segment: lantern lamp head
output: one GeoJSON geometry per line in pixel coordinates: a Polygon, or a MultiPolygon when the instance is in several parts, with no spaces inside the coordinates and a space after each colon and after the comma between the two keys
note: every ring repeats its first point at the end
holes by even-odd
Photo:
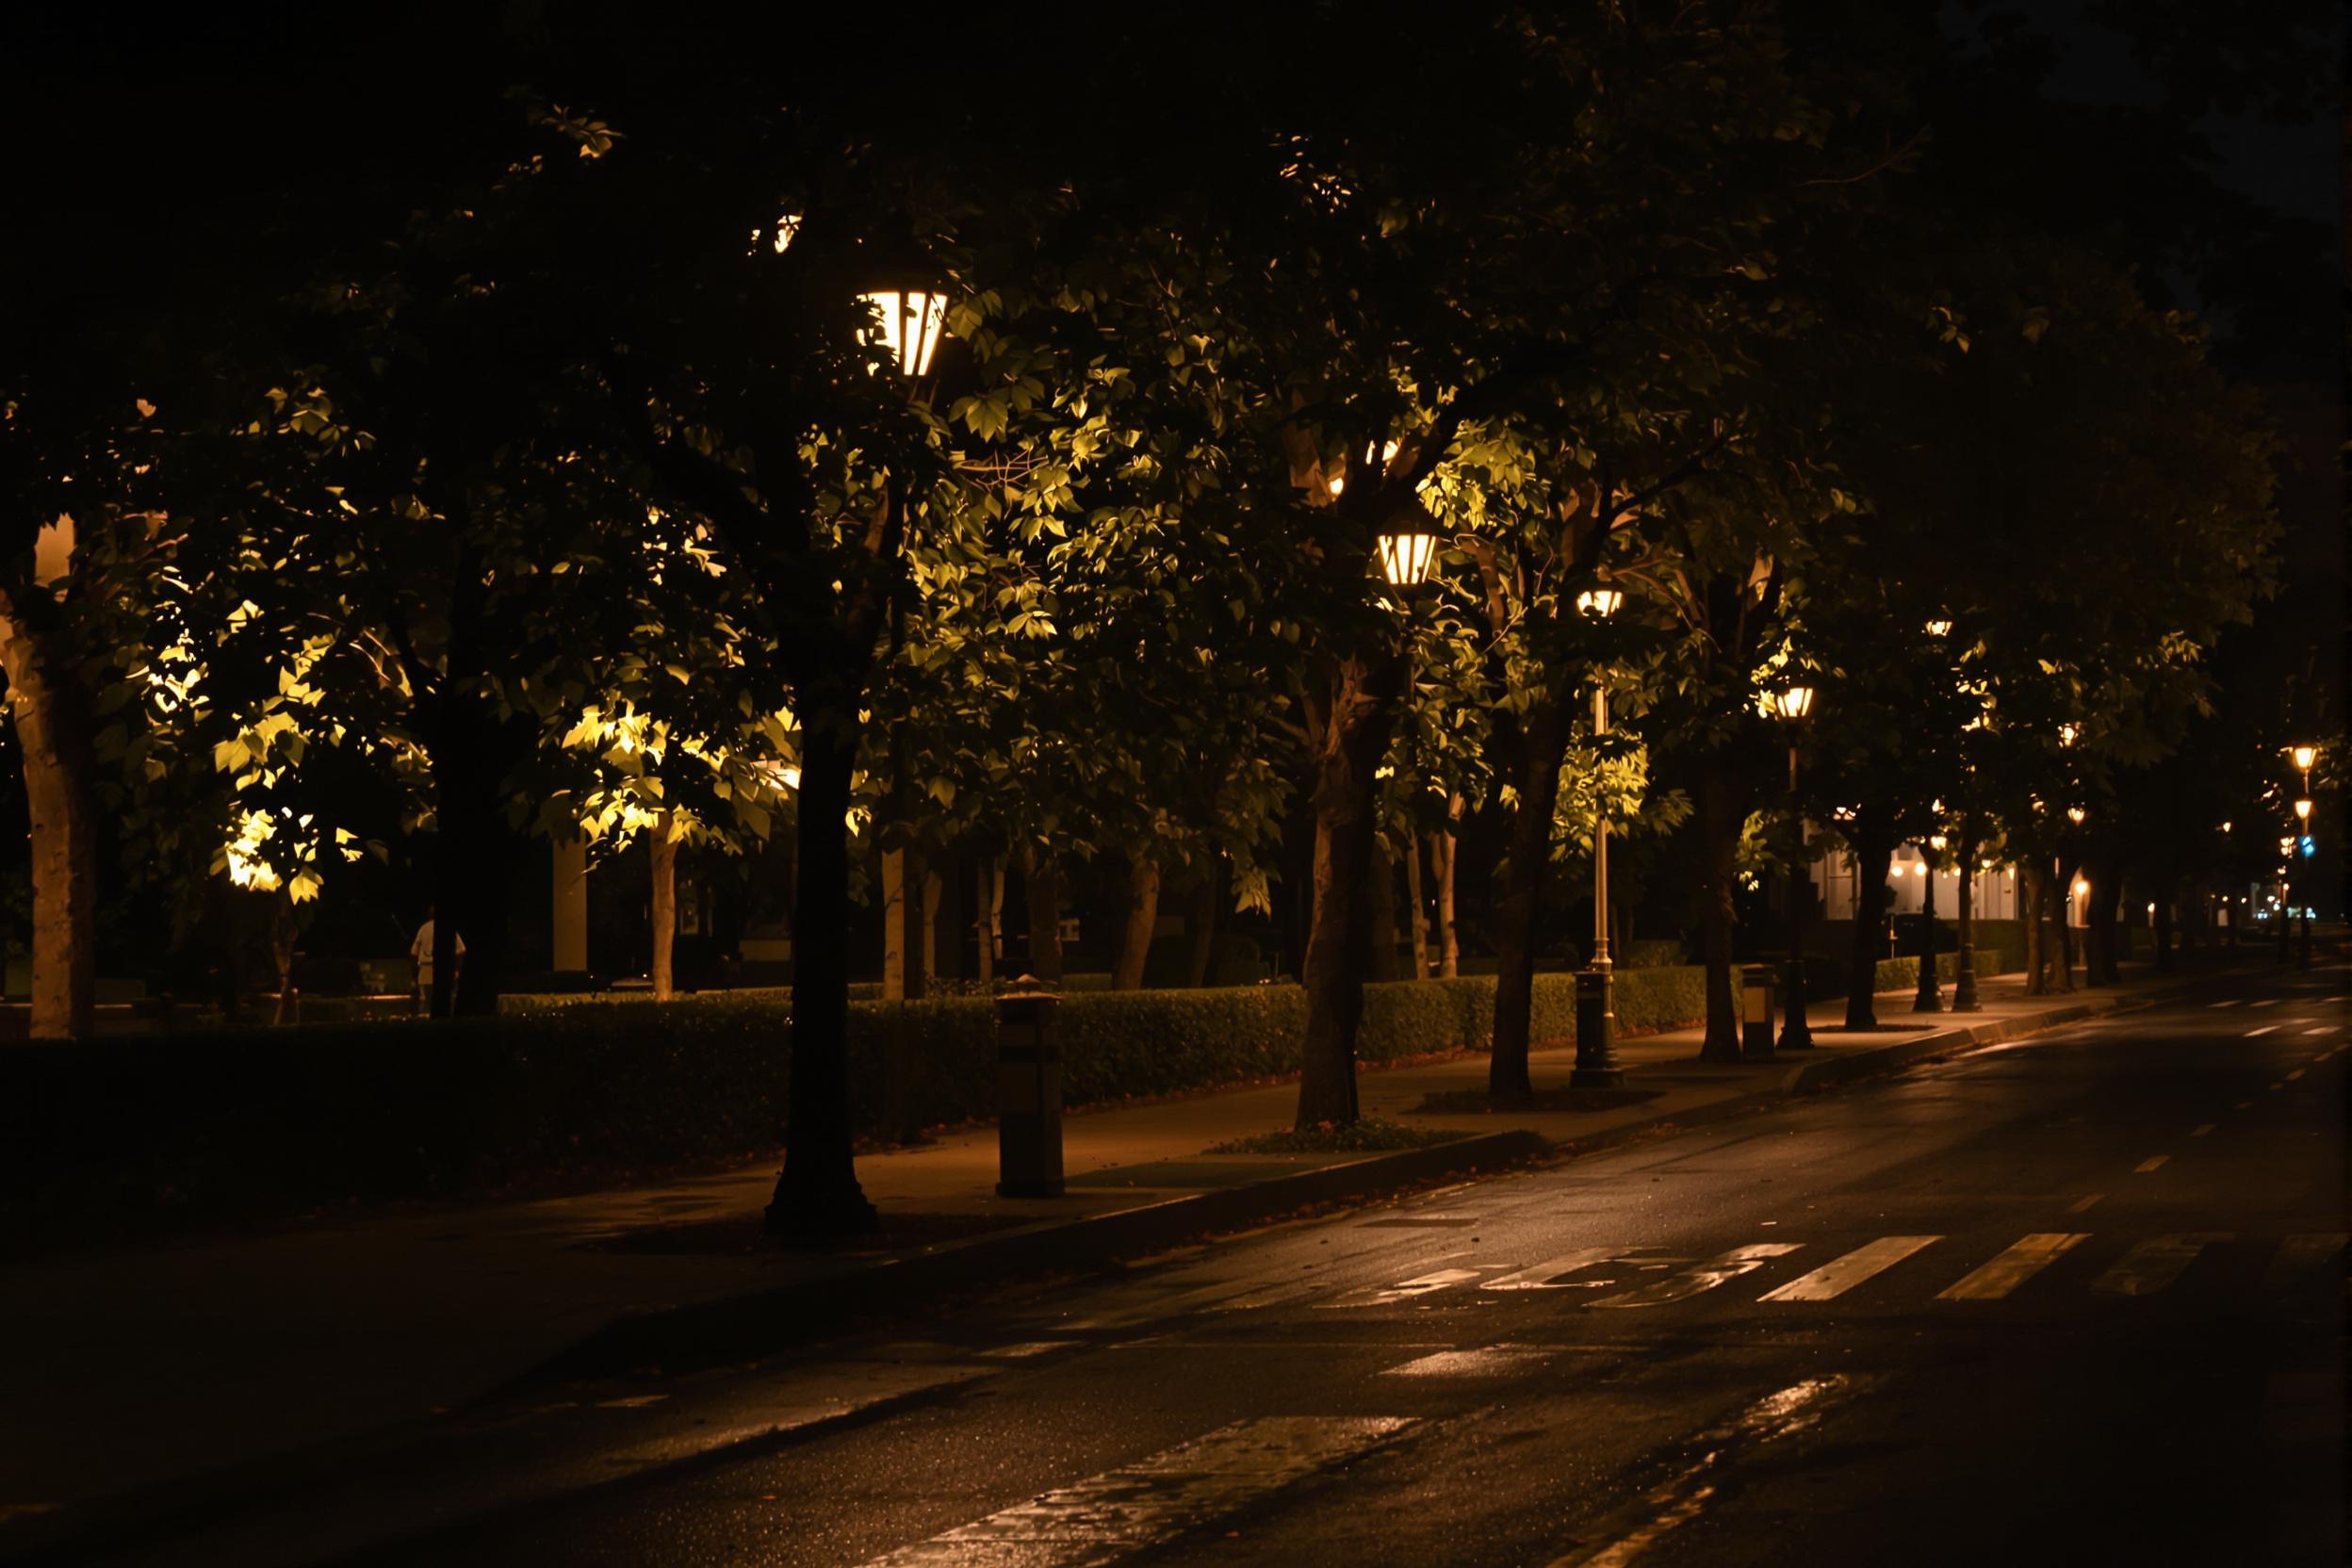
{"type": "Polygon", "coordinates": [[[2313,803],[2309,797],[2297,799],[2294,804],[2295,813],[2298,821],[2309,822],[2311,813],[2313,803]]]}
{"type": "Polygon", "coordinates": [[[1576,607],[1581,613],[1602,620],[1608,620],[1622,607],[1625,596],[1622,591],[1605,586],[1580,591],[1576,600],[1576,607]]]}
{"type": "Polygon", "coordinates": [[[1940,853],[1946,849],[1948,841],[1946,836],[1939,834],[1930,835],[1929,846],[1932,850],[1940,853]]]}
{"type": "Polygon", "coordinates": [[[1774,716],[1790,722],[1801,721],[1807,716],[1812,706],[1815,694],[1810,685],[1792,685],[1782,690],[1773,700],[1771,710],[1774,716]]]}
{"type": "Polygon", "coordinates": [[[2087,814],[2085,808],[2078,805],[2069,807],[2066,811],[2066,815],[2070,823],[2079,826],[2086,820],[2087,814]]]}
{"type": "Polygon", "coordinates": [[[1947,617],[1938,616],[1926,621],[1926,629],[1929,635],[1939,640],[1949,636],[1953,629],[1954,624],[1952,620],[1947,617]]]}
{"type": "Polygon", "coordinates": [[[2305,744],[2292,747],[2292,755],[2295,765],[2300,771],[2308,773],[2315,763],[2318,754],[2319,748],[2313,745],[2305,744]]]}
{"type": "Polygon", "coordinates": [[[936,287],[882,288],[858,294],[858,299],[873,310],[878,322],[870,332],[869,341],[886,349],[891,363],[901,376],[912,382],[928,374],[941,334],[948,296],[936,287]]]}
{"type": "Polygon", "coordinates": [[[2074,744],[2079,735],[2079,728],[2074,723],[2061,723],[2058,728],[2059,741],[2062,746],[2070,746],[2074,744]]]}
{"type": "Polygon", "coordinates": [[[2226,835],[2231,832],[2233,824],[2230,820],[2226,820],[2220,824],[2220,831],[2226,835]]]}
{"type": "Polygon", "coordinates": [[[1380,563],[1383,576],[1390,584],[1401,588],[1416,587],[1427,580],[1435,557],[1439,541],[1433,532],[1414,531],[1383,531],[1378,536],[1380,563]]]}

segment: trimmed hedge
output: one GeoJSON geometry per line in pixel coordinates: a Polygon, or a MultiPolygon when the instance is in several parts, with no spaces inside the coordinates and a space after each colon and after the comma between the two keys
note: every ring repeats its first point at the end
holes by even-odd
{"type": "MultiPolygon", "coordinates": [[[[497,1019],[194,1033],[0,1049],[0,1090],[9,1108],[0,1137],[0,1250],[80,1231],[80,1218],[271,1213],[340,1202],[487,1193],[520,1183],[575,1184],[773,1151],[786,1118],[790,1036],[789,999],[764,991],[712,993],[667,1004],[564,999],[497,1019]]],[[[1067,1103],[1077,1106],[1296,1071],[1306,1001],[1295,985],[1213,989],[1067,993],[1058,1011],[1067,1103]]],[[[995,1089],[993,1004],[961,996],[906,1004],[852,1004],[852,1099],[861,1128],[898,1129],[992,1117],[995,1089]]],[[[1367,986],[1359,1054],[1368,1064],[1491,1044],[1495,982],[1477,976],[1367,986]]],[[[1619,1029],[1632,1034],[1690,1023],[1705,1015],[1703,970],[1674,967],[1621,972],[1613,988],[1619,1029]]],[[[1532,1037],[1560,1043],[1574,1039],[1575,976],[1536,975],[1532,1037]]]]}

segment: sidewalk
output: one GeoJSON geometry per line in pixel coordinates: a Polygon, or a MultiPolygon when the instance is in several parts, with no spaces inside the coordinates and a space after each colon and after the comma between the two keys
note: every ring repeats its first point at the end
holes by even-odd
{"type": "MultiPolygon", "coordinates": [[[[901,1253],[792,1253],[764,1247],[756,1229],[775,1174],[768,1166],[637,1189],[303,1227],[278,1233],[50,1258],[9,1269],[0,1298],[0,1328],[15,1350],[0,1421],[0,1552],[19,1524],[65,1528],[101,1496],[135,1492],[439,1415],[488,1395],[620,1319],[812,1286],[951,1251],[986,1273],[988,1250],[1019,1236],[1033,1258],[1046,1230],[1248,1187],[1279,1200],[1286,1186],[1263,1183],[1317,1168],[1362,1197],[1445,1169],[1407,1156],[1206,1155],[1209,1146],[1289,1125],[1297,1090],[1284,1085],[1072,1116],[1066,1123],[1067,1198],[1025,1200],[998,1198],[994,1129],[956,1134],[929,1147],[864,1157],[858,1170],[870,1198],[915,1233],[956,1239],[901,1253]]],[[[1484,1055],[1364,1074],[1364,1114],[1472,1134],[1535,1133],[1553,1147],[1588,1145],[1717,1114],[1826,1078],[1893,1070],[1921,1056],[2112,1008],[2217,975],[2209,969],[2068,996],[2027,1000],[2017,976],[1984,983],[1981,1014],[1913,1016],[1908,991],[1880,997],[1878,1033],[1845,1035],[1841,1003],[1810,1009],[1819,1049],[1754,1065],[1700,1063],[1695,1029],[1621,1042],[1628,1090],[1610,1108],[1430,1114],[1425,1101],[1483,1091],[1484,1055]]],[[[1564,1086],[1575,1054],[1560,1049],[1533,1055],[1538,1090],[1564,1086]]]]}

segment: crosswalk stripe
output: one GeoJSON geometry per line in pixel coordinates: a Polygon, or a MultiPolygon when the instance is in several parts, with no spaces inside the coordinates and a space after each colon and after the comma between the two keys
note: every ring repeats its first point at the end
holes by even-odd
{"type": "Polygon", "coordinates": [[[1413,1424],[1408,1417],[1285,1417],[1241,1421],[1127,1466],[1113,1469],[867,1561],[865,1568],[1094,1568],[1156,1546],[1324,1469],[1364,1454],[1413,1424]]]}
{"type": "Polygon", "coordinates": [[[2346,1233],[2291,1234],[2281,1243],[2264,1278],[2265,1286],[2274,1288],[2290,1282],[2297,1276],[2328,1261],[2346,1247],[2348,1237],[2346,1233]]]}
{"type": "Polygon", "coordinates": [[[2289,1071],[2286,1075],[2286,1080],[2292,1082],[2299,1079],[2305,1074],[2306,1069],[2298,1068],[2289,1071]]]}
{"type": "Polygon", "coordinates": [[[2303,1031],[2304,1035],[2308,1037],[2323,1036],[2334,1033],[2336,1026],[2329,1025],[2322,1025],[2317,1027],[2308,1028],[2303,1031]]]}
{"type": "Polygon", "coordinates": [[[2189,1135],[2193,1137],[2204,1137],[2211,1134],[2215,1128],[2216,1124],[2207,1123],[2193,1129],[2189,1135]]]}
{"type": "Polygon", "coordinates": [[[2172,1283],[2206,1246],[2232,1240],[2232,1233],[2197,1233],[2157,1236],[2136,1244],[2093,1282],[2093,1289],[2126,1296],[2152,1295],[2172,1283]]]}
{"type": "Polygon", "coordinates": [[[1549,1259],[1527,1268],[1485,1282],[1481,1288],[1490,1291],[1511,1291],[1569,1288],[1553,1282],[1565,1274],[1618,1256],[1623,1249],[1612,1247],[1596,1247],[1579,1250],[1549,1259]]]}
{"type": "Polygon", "coordinates": [[[2274,998],[2267,998],[2255,1001],[2249,1004],[2253,1007],[2264,1007],[2276,1005],[2278,999],[2274,998]]]}
{"type": "Polygon", "coordinates": [[[1687,1298],[1761,1266],[1764,1262],[1798,1250],[1802,1243],[1769,1243],[1735,1248],[1714,1259],[1637,1289],[1585,1303],[1593,1308],[1630,1308],[1656,1305],[1687,1298]]]}
{"type": "Polygon", "coordinates": [[[2158,1154],[2143,1162],[2134,1168],[2134,1173],[2149,1173],[2162,1167],[2169,1158],[2169,1154],[2158,1154]]]}
{"type": "Polygon", "coordinates": [[[2275,1031],[2279,1025],[2268,1024],[2246,1031],[2246,1037],[2254,1037],[2263,1036],[2275,1031]]]}
{"type": "Polygon", "coordinates": [[[2087,1233],[2039,1233],[2028,1234],[1938,1295],[1938,1299],[1964,1300],[2001,1298],[2068,1250],[2089,1237],[2087,1233]]]}
{"type": "Polygon", "coordinates": [[[1446,1350],[1428,1355],[1389,1369],[1380,1375],[1395,1377],[1488,1377],[1507,1375],[1526,1370],[1551,1359],[1557,1352],[1539,1347],[1503,1344],[1464,1350],[1446,1350]]]}
{"type": "Polygon", "coordinates": [[[2092,1193],[2080,1199],[2070,1205],[2066,1211],[2069,1215],[2080,1214],[2086,1211],[2099,1201],[2104,1197],[2103,1193],[2092,1193]]]}
{"type": "Polygon", "coordinates": [[[1436,1270],[1402,1281],[1393,1286],[1353,1292],[1331,1301],[1318,1304],[1323,1309],[1330,1310],[1385,1305],[1429,1294],[1479,1277],[1477,1269],[1449,1268],[1436,1270]]]}
{"type": "Polygon", "coordinates": [[[1808,1301],[1832,1299],[1941,1239],[1936,1235],[1883,1236],[1760,1297],[1759,1301],[1808,1301]]]}
{"type": "Polygon", "coordinates": [[[2233,999],[2213,1002],[2207,1005],[2212,1008],[2224,1008],[2236,1006],[2240,1004],[2242,999],[2233,999]]]}

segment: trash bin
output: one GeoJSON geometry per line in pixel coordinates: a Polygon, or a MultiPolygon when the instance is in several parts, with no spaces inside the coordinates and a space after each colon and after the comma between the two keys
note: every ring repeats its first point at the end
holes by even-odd
{"type": "Polygon", "coordinates": [[[1772,966],[1751,964],[1742,968],[1741,1021],[1741,1056],[1765,1060],[1774,1055],[1773,1037],[1778,986],[1772,966]]]}
{"type": "Polygon", "coordinates": [[[1061,1060],[1053,1024],[1059,996],[1051,986],[1024,974],[996,1000],[999,1071],[1000,1195],[1025,1198],[1061,1196],[1064,1191],[1061,1060]]]}

